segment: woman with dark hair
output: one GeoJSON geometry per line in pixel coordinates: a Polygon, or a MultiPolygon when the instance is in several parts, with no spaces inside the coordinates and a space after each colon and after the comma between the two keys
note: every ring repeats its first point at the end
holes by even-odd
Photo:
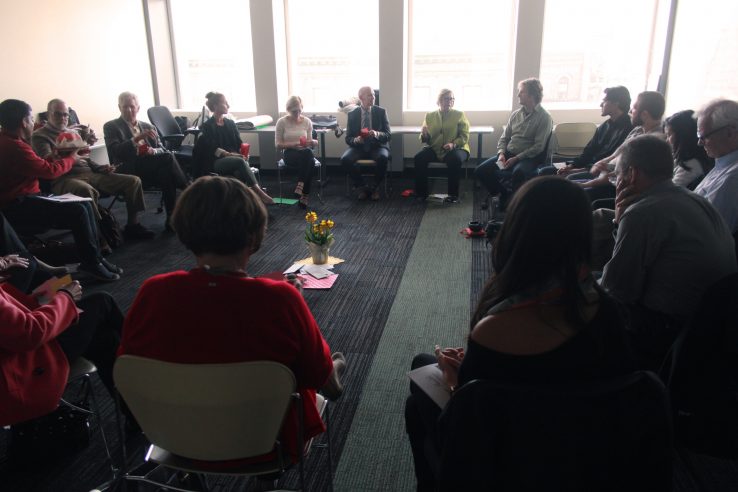
{"type": "MultiPolygon", "coordinates": [[[[343,354],[332,354],[298,288],[285,281],[249,277],[247,270],[249,259],[260,247],[267,225],[266,209],[254,192],[236,180],[220,177],[201,177],[182,193],[175,208],[172,224],[180,240],[195,256],[196,267],[188,271],[179,271],[153,276],[142,285],[125,320],[119,353],[136,355],[170,362],[198,364],[269,360],[284,364],[293,371],[304,407],[305,440],[325,431],[325,427],[316,408],[316,390],[322,388],[327,397],[337,397],[342,390],[337,375],[346,366],[343,354]]],[[[297,458],[296,419],[286,419],[286,446],[293,458],[297,458]]]]}
{"type": "Polygon", "coordinates": [[[224,95],[218,92],[209,92],[206,96],[206,105],[213,114],[211,118],[201,125],[201,133],[198,137],[193,152],[196,165],[196,174],[200,176],[215,173],[222,175],[235,177],[253,190],[264,204],[274,204],[273,199],[260,188],[251,168],[240,152],[242,141],[235,123],[230,119],[225,117],[229,110],[229,105],[224,95]]]}
{"type": "MultiPolygon", "coordinates": [[[[528,383],[569,382],[592,380],[629,372],[633,369],[633,361],[615,304],[598,286],[589,270],[592,230],[591,206],[584,192],[577,184],[555,177],[542,177],[526,182],[514,196],[492,249],[493,274],[484,289],[472,319],[467,348],[436,349],[436,355],[422,354],[413,359],[413,368],[437,362],[451,391],[473,379],[489,379],[502,382],[528,383]],[[542,208],[555,203],[557,214],[541,213],[542,208]]],[[[412,448],[419,491],[434,490],[434,475],[423,449],[427,437],[438,434],[436,421],[441,409],[416,387],[411,384],[411,395],[406,402],[406,425],[412,448]]]]}
{"type": "Polygon", "coordinates": [[[705,152],[704,148],[698,145],[697,134],[697,123],[692,110],[686,110],[675,113],[664,121],[664,132],[671,147],[674,160],[674,175],[672,180],[674,184],[694,190],[706,173],[712,168],[713,164],[705,152]]]}

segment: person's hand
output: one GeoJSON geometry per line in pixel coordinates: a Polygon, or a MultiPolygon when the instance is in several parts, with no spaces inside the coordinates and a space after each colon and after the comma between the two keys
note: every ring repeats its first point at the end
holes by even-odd
{"type": "Polygon", "coordinates": [[[369,130],[368,135],[370,137],[376,139],[378,139],[378,132],[375,130],[369,130]]]}
{"type": "Polygon", "coordinates": [[[463,347],[441,349],[437,344],[434,351],[439,366],[443,373],[444,380],[448,386],[453,391],[458,386],[458,374],[459,368],[464,357],[464,351],[463,347]]]}
{"type": "Polygon", "coordinates": [[[114,173],[115,169],[115,167],[109,164],[98,166],[97,171],[100,173],[106,174],[110,174],[114,173]]]}
{"type": "Polygon", "coordinates": [[[443,148],[449,151],[454,149],[456,147],[454,143],[453,142],[449,142],[443,146],[443,148]]]}
{"type": "Polygon", "coordinates": [[[79,281],[74,281],[61,287],[58,291],[63,291],[67,293],[71,296],[74,301],[79,301],[82,296],[82,289],[79,281]]]}
{"type": "Polygon", "coordinates": [[[285,275],[285,281],[294,286],[298,291],[302,293],[303,287],[303,283],[301,278],[297,275],[293,273],[290,273],[285,275]]]}
{"type": "Polygon", "coordinates": [[[157,135],[156,131],[152,129],[148,129],[134,136],[133,141],[136,143],[148,138],[155,140],[157,136],[157,135]]]}
{"type": "Polygon", "coordinates": [[[4,271],[13,268],[28,268],[29,260],[16,254],[7,255],[0,258],[0,271],[4,271]]]}
{"type": "Polygon", "coordinates": [[[594,164],[590,170],[591,175],[596,175],[601,173],[610,171],[608,169],[607,162],[603,160],[600,160],[594,164]]]}
{"type": "Polygon", "coordinates": [[[310,147],[313,148],[314,148],[318,147],[319,143],[318,140],[313,139],[310,141],[311,143],[310,147]]]}
{"type": "Polygon", "coordinates": [[[358,136],[354,138],[354,143],[357,144],[362,144],[364,140],[363,139],[361,136],[358,136]]]}
{"type": "Polygon", "coordinates": [[[634,186],[628,181],[619,178],[616,183],[615,215],[614,221],[615,225],[619,223],[622,216],[628,207],[629,206],[638,199],[638,195],[635,190],[634,186]]]}
{"type": "Polygon", "coordinates": [[[95,133],[93,129],[88,125],[87,128],[87,135],[86,142],[90,145],[91,145],[95,144],[98,140],[98,138],[95,133]]]}
{"type": "Polygon", "coordinates": [[[505,169],[512,167],[515,163],[516,164],[519,160],[517,156],[514,156],[509,158],[504,161],[504,165],[505,169]]]}
{"type": "Polygon", "coordinates": [[[557,170],[557,174],[560,175],[565,175],[572,174],[575,170],[573,164],[567,164],[566,166],[557,170]]]}
{"type": "Polygon", "coordinates": [[[497,157],[497,161],[498,165],[503,165],[501,166],[505,167],[506,159],[504,152],[500,152],[497,157]]]}

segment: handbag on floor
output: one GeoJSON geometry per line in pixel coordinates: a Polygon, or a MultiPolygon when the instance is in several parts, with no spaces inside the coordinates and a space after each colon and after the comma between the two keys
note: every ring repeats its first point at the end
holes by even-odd
{"type": "Polygon", "coordinates": [[[11,434],[8,452],[10,459],[23,464],[35,463],[46,459],[76,452],[88,446],[90,439],[89,415],[76,409],[61,404],[57,409],[47,415],[11,426],[11,434]]]}

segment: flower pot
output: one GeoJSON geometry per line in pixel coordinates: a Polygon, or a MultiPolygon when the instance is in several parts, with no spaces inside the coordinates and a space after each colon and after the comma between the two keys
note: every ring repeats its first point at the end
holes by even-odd
{"type": "Polygon", "coordinates": [[[332,241],[328,243],[324,244],[318,244],[310,242],[307,243],[312,259],[313,263],[318,265],[327,263],[329,256],[329,251],[332,241]]]}

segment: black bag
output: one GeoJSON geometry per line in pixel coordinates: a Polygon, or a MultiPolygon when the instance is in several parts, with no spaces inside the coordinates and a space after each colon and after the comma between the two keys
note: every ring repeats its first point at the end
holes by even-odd
{"type": "Polygon", "coordinates": [[[315,129],[334,129],[338,127],[337,117],[333,115],[318,115],[314,114],[309,117],[312,122],[315,129]]]}
{"type": "MultiPolygon", "coordinates": [[[[55,410],[44,416],[25,422],[12,425],[8,454],[11,459],[20,463],[37,463],[46,459],[73,453],[87,447],[90,439],[89,415],[79,410],[62,405],[55,410]]],[[[84,408],[80,403],[76,405],[84,408]]]]}
{"type": "Polygon", "coordinates": [[[99,210],[101,217],[99,224],[101,234],[107,242],[110,247],[113,248],[119,247],[124,241],[121,227],[115,216],[110,211],[103,207],[99,207],[99,210]]]}

